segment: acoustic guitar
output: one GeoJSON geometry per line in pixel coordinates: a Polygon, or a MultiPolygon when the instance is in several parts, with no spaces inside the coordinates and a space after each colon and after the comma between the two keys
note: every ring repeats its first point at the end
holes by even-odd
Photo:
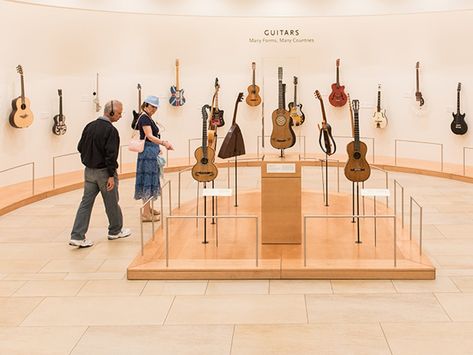
{"type": "Polygon", "coordinates": [[[347,101],[347,97],[344,91],[346,86],[340,85],[339,78],[339,73],[340,59],[336,59],[336,83],[333,83],[331,87],[332,88],[332,92],[329,96],[329,101],[332,106],[337,107],[341,107],[345,105],[347,101]]]}
{"type": "Polygon", "coordinates": [[[52,128],[52,132],[57,135],[63,135],[66,133],[67,127],[65,123],[65,116],[63,115],[62,94],[62,89],[58,89],[59,101],[59,114],[58,114],[53,117],[54,123],[54,124],[52,128]]]}
{"type": "Polygon", "coordinates": [[[453,133],[458,135],[462,135],[466,133],[468,129],[468,127],[465,121],[465,114],[461,114],[460,111],[460,99],[461,83],[458,83],[457,90],[457,111],[456,113],[452,113],[453,117],[453,121],[451,123],[451,129],[453,133]]]}
{"type": "Polygon", "coordinates": [[[255,83],[255,75],[256,63],[252,61],[252,85],[248,86],[247,91],[248,89],[248,94],[246,98],[246,103],[250,106],[254,107],[259,105],[260,104],[262,100],[259,94],[260,88],[255,83]]]}
{"type": "Polygon", "coordinates": [[[196,149],[194,154],[197,162],[192,168],[192,175],[195,180],[199,182],[208,182],[213,181],[217,177],[218,173],[217,167],[213,163],[215,156],[215,152],[213,148],[207,146],[207,125],[208,115],[207,110],[211,110],[209,105],[204,105],[202,108],[202,118],[203,122],[202,127],[202,146],[196,149]]]}
{"type": "Polygon", "coordinates": [[[302,111],[302,104],[298,104],[297,101],[297,92],[298,78],[294,76],[294,101],[289,103],[288,106],[290,114],[290,116],[293,122],[296,126],[299,126],[303,124],[305,120],[305,116],[303,112],[302,111]]]}
{"type": "Polygon", "coordinates": [[[373,115],[373,119],[374,127],[379,128],[384,128],[387,126],[388,120],[387,122],[386,110],[381,110],[381,84],[378,84],[377,108],[376,112],[373,115]]]}
{"type": "Polygon", "coordinates": [[[226,135],[218,154],[219,158],[225,159],[237,156],[244,155],[246,151],[242,134],[240,129],[236,121],[238,105],[243,99],[243,93],[239,93],[239,94],[235,103],[232,125],[226,135]]]}
{"type": "Polygon", "coordinates": [[[100,112],[101,110],[101,108],[99,96],[99,73],[96,73],[96,87],[94,92],[93,93],[94,98],[93,100],[94,105],[95,103],[95,108],[96,112],[100,112]]]}
{"type": "Polygon", "coordinates": [[[419,102],[419,107],[423,106],[425,102],[419,87],[419,78],[420,64],[418,61],[416,64],[416,88],[415,97],[417,102],[419,102]]]}
{"type": "MultiPolygon", "coordinates": [[[[209,119],[208,122],[207,143],[209,147],[216,151],[217,141],[217,131],[218,125],[214,123],[213,119],[209,119]]],[[[215,106],[215,102],[220,87],[218,83],[218,79],[217,77],[215,83],[214,87],[215,89],[214,94],[212,98],[212,102],[210,108],[210,117],[213,117],[213,113],[215,106]]]]}
{"type": "Polygon", "coordinates": [[[220,127],[224,126],[225,122],[223,117],[224,115],[224,110],[219,109],[218,102],[218,97],[220,86],[218,82],[218,78],[216,78],[215,81],[215,92],[212,101],[211,118],[210,118],[212,127],[213,126],[220,127]]]}
{"type": "Polygon", "coordinates": [[[318,125],[319,131],[319,144],[321,148],[324,153],[330,156],[336,152],[336,144],[332,135],[332,131],[331,127],[327,122],[322,96],[318,90],[316,89],[315,94],[320,103],[322,114],[322,125],[318,125]]]}
{"type": "Polygon", "coordinates": [[[24,128],[28,127],[32,124],[34,116],[30,108],[30,100],[25,96],[24,81],[23,67],[19,65],[15,68],[20,75],[21,81],[21,96],[18,97],[12,100],[12,111],[9,117],[9,121],[12,126],[16,128],[24,128]]]}
{"type": "Polygon", "coordinates": [[[292,129],[293,124],[288,111],[285,108],[284,87],[282,82],[283,72],[283,68],[279,66],[278,71],[278,86],[279,102],[278,109],[274,110],[272,114],[272,119],[273,127],[271,135],[270,142],[273,147],[277,149],[285,149],[291,147],[295,144],[295,135],[292,129]]]}
{"type": "Polygon", "coordinates": [[[136,129],[136,127],[137,121],[142,111],[141,106],[142,105],[141,90],[142,89],[140,84],[138,82],[137,86],[138,94],[138,102],[137,111],[133,110],[133,117],[131,125],[132,129],[136,129]]]}
{"type": "Polygon", "coordinates": [[[366,158],[367,148],[366,144],[360,140],[359,131],[359,100],[353,100],[354,124],[354,141],[350,142],[347,146],[348,160],[345,167],[344,172],[347,179],[353,182],[361,182],[365,181],[369,178],[371,170],[366,158]]]}
{"type": "Polygon", "coordinates": [[[170,90],[171,92],[171,96],[169,100],[170,104],[175,107],[182,106],[185,104],[186,100],[184,97],[184,90],[179,88],[179,59],[176,59],[175,65],[176,77],[176,84],[175,86],[171,86],[170,90]]]}

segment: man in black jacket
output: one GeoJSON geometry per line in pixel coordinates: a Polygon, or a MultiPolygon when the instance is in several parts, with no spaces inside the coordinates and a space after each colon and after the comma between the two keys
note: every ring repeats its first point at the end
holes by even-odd
{"type": "Polygon", "coordinates": [[[83,197],[77,212],[69,243],[69,245],[83,248],[93,246],[93,241],[86,239],[85,235],[88,229],[93,206],[96,196],[100,192],[103,199],[107,216],[109,221],[108,234],[108,240],[128,237],[131,233],[131,229],[123,228],[123,216],[118,202],[119,198],[118,191],[117,161],[119,150],[120,140],[118,131],[112,124],[121,118],[123,107],[121,102],[113,100],[104,105],[104,115],[89,123],[84,129],[78,145],[78,150],[81,154],[81,161],[85,165],[83,197]]]}

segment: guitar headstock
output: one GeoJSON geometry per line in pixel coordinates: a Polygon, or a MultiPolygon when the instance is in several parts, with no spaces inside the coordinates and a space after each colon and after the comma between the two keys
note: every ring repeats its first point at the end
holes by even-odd
{"type": "Polygon", "coordinates": [[[315,94],[318,100],[319,99],[321,101],[322,101],[322,97],[319,91],[317,90],[316,89],[315,94]]]}
{"type": "Polygon", "coordinates": [[[215,82],[214,86],[217,91],[220,87],[218,80],[218,77],[215,78],[215,82]]]}
{"type": "Polygon", "coordinates": [[[283,69],[282,67],[278,67],[278,80],[281,81],[282,81],[283,75],[283,69]]]}
{"type": "Polygon", "coordinates": [[[457,87],[457,91],[460,92],[461,90],[461,82],[459,82],[457,87]]]}
{"type": "Polygon", "coordinates": [[[137,89],[140,91],[142,87],[141,86],[139,82],[137,85],[137,89]]]}
{"type": "Polygon", "coordinates": [[[378,84],[378,91],[381,91],[381,84],[378,84]]]}
{"type": "Polygon", "coordinates": [[[359,100],[355,99],[352,102],[354,112],[357,113],[358,113],[359,109],[359,100]]]}
{"type": "Polygon", "coordinates": [[[420,62],[416,62],[416,69],[418,70],[420,67],[420,62]]]}
{"type": "Polygon", "coordinates": [[[238,95],[236,102],[237,104],[243,100],[243,94],[244,96],[243,92],[240,92],[238,95]]]}
{"type": "Polygon", "coordinates": [[[18,65],[16,68],[18,74],[23,75],[23,69],[21,65],[18,65]]]}
{"type": "Polygon", "coordinates": [[[298,79],[295,75],[294,77],[294,78],[293,82],[295,86],[296,85],[298,84],[298,79]]]}
{"type": "Polygon", "coordinates": [[[252,62],[252,70],[255,70],[256,68],[256,63],[254,62],[252,62]]]}
{"type": "Polygon", "coordinates": [[[177,59],[176,58],[175,63],[176,68],[178,68],[180,64],[179,63],[179,59],[177,59]]]}
{"type": "Polygon", "coordinates": [[[58,89],[58,96],[61,97],[62,97],[62,89],[58,89]]]}
{"type": "Polygon", "coordinates": [[[338,68],[340,65],[340,59],[337,59],[336,62],[336,67],[338,68]]]}
{"type": "Polygon", "coordinates": [[[201,110],[202,114],[202,118],[204,122],[206,122],[208,118],[207,109],[211,110],[210,109],[210,107],[207,103],[206,105],[203,105],[201,110]]]}

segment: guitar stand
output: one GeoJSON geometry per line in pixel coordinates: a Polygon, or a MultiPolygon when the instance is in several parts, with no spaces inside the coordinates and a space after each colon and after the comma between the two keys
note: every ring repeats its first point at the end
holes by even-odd
{"type": "MultiPolygon", "coordinates": [[[[217,198],[216,196],[212,196],[212,216],[216,216],[217,202],[217,198]]],[[[215,224],[215,218],[213,217],[212,218],[211,224],[215,224]]],[[[212,189],[214,189],[215,185],[214,180],[212,182],[212,189]]]]}
{"type": "Polygon", "coordinates": [[[237,199],[238,194],[238,190],[237,185],[238,185],[237,172],[237,156],[235,156],[234,159],[234,169],[235,187],[235,198],[234,207],[238,207],[238,197],[237,199]]]}
{"type": "Polygon", "coordinates": [[[280,158],[284,158],[284,149],[280,149],[280,158]]]}
{"type": "MultiPolygon", "coordinates": [[[[323,165],[321,165],[322,170],[323,190],[324,204],[327,208],[329,205],[329,194],[328,190],[329,190],[328,171],[328,155],[326,152],[325,157],[325,181],[324,182],[323,175],[323,165]]],[[[323,164],[324,160],[321,160],[321,164],[322,162],[323,164]]]]}
{"type": "MultiPolygon", "coordinates": [[[[362,242],[360,238],[360,228],[359,217],[353,217],[352,222],[354,224],[356,220],[357,228],[357,239],[355,243],[361,244],[362,242]]],[[[360,209],[359,196],[359,184],[357,181],[356,186],[356,216],[359,216],[360,209]]],[[[352,190],[352,200],[353,216],[355,216],[355,184],[353,181],[352,190]]]]}

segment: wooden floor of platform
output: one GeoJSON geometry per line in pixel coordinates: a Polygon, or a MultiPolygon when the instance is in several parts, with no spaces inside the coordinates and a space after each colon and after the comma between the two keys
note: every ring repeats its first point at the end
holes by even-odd
{"type": "MultiPolygon", "coordinates": [[[[169,219],[169,263],[166,267],[164,229],[158,229],[154,238],[145,245],[144,255],[139,254],[128,267],[127,273],[128,279],[435,279],[435,269],[425,255],[421,256],[416,241],[409,241],[409,227],[401,228],[400,221],[397,225],[396,267],[394,263],[394,236],[392,219],[378,220],[376,246],[374,242],[374,225],[372,219],[360,220],[361,244],[356,243],[356,225],[349,219],[325,219],[307,220],[307,261],[305,266],[303,245],[279,245],[258,243],[258,265],[256,265],[256,235],[254,219],[221,219],[218,226],[219,238],[216,247],[216,228],[208,220],[207,229],[208,244],[203,244],[203,226],[201,221],[197,229],[195,219],[169,219]]],[[[302,214],[351,214],[351,196],[332,193],[330,197],[330,207],[325,207],[320,193],[302,191],[302,214]]],[[[233,207],[233,197],[219,197],[218,202],[218,215],[251,215],[260,216],[260,191],[238,195],[238,207],[233,207]]],[[[196,201],[188,203],[173,211],[174,215],[188,216],[196,214],[196,201]]],[[[384,201],[377,204],[377,214],[392,214],[392,210],[386,210],[384,201]]],[[[366,215],[373,213],[373,201],[366,198],[366,215]]],[[[285,208],[282,200],[280,208],[285,208]]],[[[199,209],[202,213],[202,201],[199,209]]],[[[260,235],[262,226],[258,226],[260,235]]]]}

